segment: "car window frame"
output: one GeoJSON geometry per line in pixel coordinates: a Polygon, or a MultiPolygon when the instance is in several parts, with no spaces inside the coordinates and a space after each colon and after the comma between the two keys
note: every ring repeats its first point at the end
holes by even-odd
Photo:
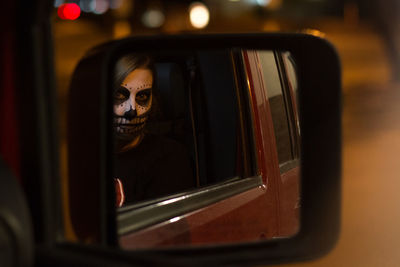
{"type": "Polygon", "coordinates": [[[274,51],[274,55],[281,85],[285,106],[288,122],[290,139],[291,143],[291,149],[292,159],[281,164],[279,164],[279,168],[281,173],[282,174],[289,171],[294,168],[298,167],[300,163],[300,146],[299,125],[297,122],[297,115],[298,113],[296,103],[293,103],[297,97],[293,95],[293,92],[289,85],[288,76],[285,64],[283,58],[282,54],[285,51],[274,51]]]}
{"type": "MultiPolygon", "coordinates": [[[[293,155],[295,159],[298,159],[300,155],[300,135],[299,137],[300,130],[298,122],[298,109],[296,96],[294,92],[289,83],[289,76],[286,64],[283,58],[283,54],[286,51],[277,51],[276,56],[277,64],[279,73],[281,77],[281,82],[283,90],[285,95],[285,99],[287,107],[289,119],[289,124],[292,142],[293,155]]],[[[296,75],[297,80],[297,72],[296,75]]],[[[299,90],[299,88],[296,89],[299,90]]]]}

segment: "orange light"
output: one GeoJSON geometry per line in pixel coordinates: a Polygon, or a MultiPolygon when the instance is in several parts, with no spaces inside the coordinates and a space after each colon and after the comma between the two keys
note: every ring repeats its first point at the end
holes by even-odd
{"type": "Polygon", "coordinates": [[[315,29],[313,29],[307,28],[309,29],[304,29],[300,32],[307,34],[313,35],[317,37],[324,38],[325,38],[326,34],[325,33],[315,29]]]}
{"type": "Polygon", "coordinates": [[[80,7],[77,4],[73,3],[66,3],[68,4],[63,4],[59,6],[57,12],[59,17],[64,20],[73,20],[77,19],[80,15],[81,11],[80,7]]]}

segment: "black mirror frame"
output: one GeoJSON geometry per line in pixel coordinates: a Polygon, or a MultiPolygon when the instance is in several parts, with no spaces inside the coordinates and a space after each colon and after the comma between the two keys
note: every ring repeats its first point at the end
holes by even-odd
{"type": "Polygon", "coordinates": [[[92,49],[81,61],[75,71],[71,84],[70,103],[75,103],[69,113],[69,165],[70,187],[73,192],[71,200],[71,216],[77,234],[83,239],[90,239],[97,243],[112,246],[117,246],[114,186],[112,176],[112,130],[111,126],[112,118],[111,90],[107,90],[111,84],[112,67],[119,56],[128,51],[198,49],[221,49],[234,48],[290,51],[296,60],[298,68],[300,124],[302,130],[301,159],[301,230],[294,238],[283,238],[260,242],[226,245],[130,251],[125,251],[131,255],[141,255],[171,257],[177,262],[219,265],[240,264],[244,265],[269,264],[311,259],[324,255],[332,248],[337,241],[340,229],[341,169],[341,85],[340,62],[333,46],[325,40],[314,36],[301,34],[227,34],[225,35],[195,35],[134,37],[111,42],[92,49]],[[91,191],[91,198],[87,199],[88,190],[91,191]],[[79,200],[84,197],[87,201],[83,203],[79,200]],[[87,105],[87,99],[91,99],[91,104],[87,105]]]}

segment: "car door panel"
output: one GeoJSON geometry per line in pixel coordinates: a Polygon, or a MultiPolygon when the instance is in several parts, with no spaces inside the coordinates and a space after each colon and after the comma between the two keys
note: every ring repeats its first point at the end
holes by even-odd
{"type": "MultiPolygon", "coordinates": [[[[300,196],[299,187],[300,172],[299,167],[295,167],[281,174],[278,161],[278,156],[276,143],[268,98],[266,91],[263,74],[261,68],[257,51],[245,51],[243,55],[247,70],[248,75],[252,77],[250,84],[253,86],[254,93],[253,100],[257,104],[253,104],[254,115],[259,121],[254,125],[259,126],[258,130],[259,134],[257,137],[261,139],[263,144],[263,148],[260,152],[269,153],[265,161],[260,160],[260,169],[265,168],[267,173],[266,177],[269,177],[270,181],[266,180],[266,184],[272,186],[275,193],[277,209],[279,209],[279,236],[289,236],[295,234],[299,229],[299,223],[298,204],[300,196]]],[[[262,154],[258,157],[263,158],[262,154]]]]}
{"type": "Polygon", "coordinates": [[[300,201],[300,183],[299,179],[300,175],[300,167],[296,167],[282,174],[281,179],[282,186],[281,195],[280,209],[282,216],[281,215],[282,220],[280,224],[280,234],[284,236],[290,236],[295,234],[299,231],[300,201]]]}
{"type": "Polygon", "coordinates": [[[174,246],[208,244],[212,243],[216,244],[237,242],[245,240],[250,241],[273,237],[277,235],[276,227],[276,216],[266,213],[259,214],[259,210],[267,210],[271,209],[271,203],[269,203],[266,192],[267,190],[263,185],[205,207],[182,216],[178,216],[150,227],[121,237],[120,242],[121,247],[128,249],[144,248],[148,247],[159,246],[163,247],[174,246]]]}

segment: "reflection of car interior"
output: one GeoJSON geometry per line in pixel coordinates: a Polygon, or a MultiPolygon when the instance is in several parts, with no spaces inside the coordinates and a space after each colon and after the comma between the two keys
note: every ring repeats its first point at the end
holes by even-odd
{"type": "MultiPolygon", "coordinates": [[[[230,58],[232,54],[228,51],[211,52],[182,53],[181,56],[173,55],[173,57],[163,54],[154,56],[155,66],[155,87],[154,94],[157,108],[148,122],[146,130],[148,134],[159,135],[172,139],[185,146],[190,156],[191,168],[193,172],[193,176],[186,179],[194,179],[193,183],[198,187],[212,184],[230,178],[240,176],[241,164],[240,137],[237,133],[239,129],[238,121],[236,89],[233,72],[233,67],[230,58]]],[[[180,182],[188,184],[186,180],[180,182]]],[[[152,154],[158,151],[151,151],[152,154]]],[[[177,184],[176,188],[180,188],[177,184]]]]}

